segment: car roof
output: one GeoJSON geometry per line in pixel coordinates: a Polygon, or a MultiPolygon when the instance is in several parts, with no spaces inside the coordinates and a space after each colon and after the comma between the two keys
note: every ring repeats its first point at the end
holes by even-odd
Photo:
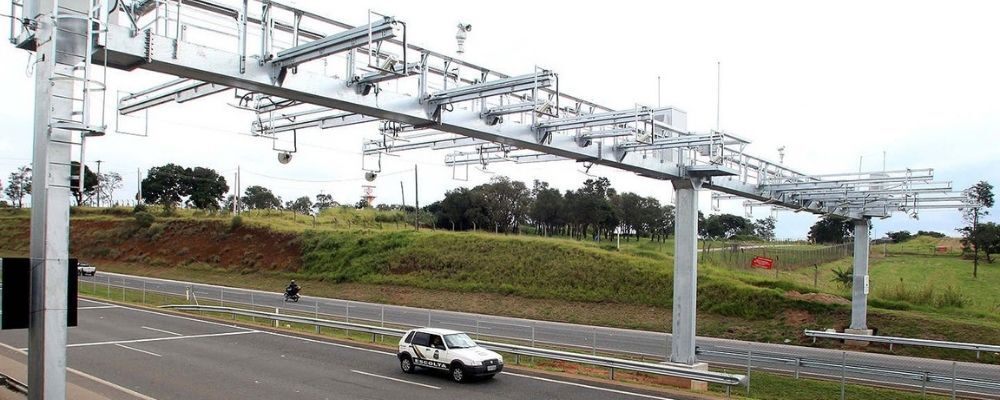
{"type": "Polygon", "coordinates": [[[433,334],[446,335],[464,333],[464,332],[452,330],[436,328],[418,328],[413,330],[417,331],[429,333],[433,334]]]}

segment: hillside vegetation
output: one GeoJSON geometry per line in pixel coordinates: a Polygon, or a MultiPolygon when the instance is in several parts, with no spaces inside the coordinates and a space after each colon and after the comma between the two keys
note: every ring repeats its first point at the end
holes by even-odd
{"type": "MultiPolygon", "coordinates": [[[[335,209],[314,217],[275,212],[246,213],[240,218],[179,210],[169,217],[151,209],[156,220],[144,227],[129,209],[74,209],[71,230],[72,253],[106,270],[207,281],[272,290],[286,278],[302,279],[312,294],[520,316],[660,330],[668,330],[672,295],[672,242],[624,241],[620,251],[611,243],[489,233],[411,230],[402,213],[335,209]]],[[[901,245],[890,245],[887,258],[874,247],[871,271],[873,286],[871,322],[882,333],[943,339],[1000,343],[1000,306],[996,295],[1000,288],[996,266],[982,267],[979,280],[972,280],[966,264],[955,252],[936,254],[929,238],[918,238],[901,245]]],[[[699,273],[699,334],[759,341],[791,341],[808,345],[801,329],[842,328],[849,321],[848,290],[831,281],[831,269],[851,264],[848,258],[821,266],[771,271],[702,264],[699,273]]],[[[0,210],[0,256],[26,256],[29,224],[26,210],[0,210]]],[[[904,354],[931,354],[925,349],[903,349],[904,354]]],[[[812,246],[798,245],[787,248],[813,250],[812,246]]]]}

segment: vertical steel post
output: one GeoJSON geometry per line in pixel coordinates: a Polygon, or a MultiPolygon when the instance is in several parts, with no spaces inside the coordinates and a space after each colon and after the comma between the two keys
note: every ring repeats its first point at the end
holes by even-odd
{"type": "Polygon", "coordinates": [[[845,400],[846,396],[846,352],[842,352],[842,367],[841,384],[841,388],[840,399],[845,400]]]}
{"type": "Polygon", "coordinates": [[[869,244],[869,221],[865,219],[854,220],[853,286],[852,289],[852,312],[850,328],[854,330],[867,330],[867,299],[869,291],[868,278],[869,244]]]}
{"type": "MultiPolygon", "coordinates": [[[[70,153],[71,131],[52,127],[55,120],[72,120],[73,80],[55,79],[57,74],[65,76],[73,75],[72,65],[78,60],[66,61],[70,56],[58,53],[56,49],[58,39],[60,48],[68,52],[85,46],[86,23],[72,24],[58,30],[57,4],[56,0],[38,0],[27,3],[24,16],[36,22],[35,105],[33,131],[32,188],[30,246],[31,261],[28,372],[29,399],[66,399],[67,283],[66,279],[69,255],[70,153]]],[[[63,8],[89,14],[86,4],[78,0],[64,0],[63,8]]]]}
{"type": "Polygon", "coordinates": [[[698,204],[698,192],[702,183],[699,178],[672,181],[676,195],[675,252],[674,263],[673,307],[671,351],[670,362],[692,365],[696,362],[695,345],[696,321],[697,256],[698,204]]]}

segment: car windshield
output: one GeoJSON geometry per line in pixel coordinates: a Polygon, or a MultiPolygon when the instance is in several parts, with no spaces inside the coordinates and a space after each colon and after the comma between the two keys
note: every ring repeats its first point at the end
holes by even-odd
{"type": "Polygon", "coordinates": [[[466,348],[475,347],[476,343],[467,335],[463,333],[447,335],[445,335],[444,338],[447,345],[449,349],[466,348]]]}

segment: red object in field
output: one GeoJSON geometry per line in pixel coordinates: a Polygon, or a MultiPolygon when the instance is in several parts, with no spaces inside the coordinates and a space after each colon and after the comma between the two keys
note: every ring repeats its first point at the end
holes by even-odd
{"type": "Polygon", "coordinates": [[[752,259],[750,267],[756,268],[773,269],[773,259],[757,256],[752,259]]]}
{"type": "Polygon", "coordinates": [[[940,253],[944,253],[948,252],[949,248],[946,246],[937,246],[936,249],[936,251],[940,253]]]}

